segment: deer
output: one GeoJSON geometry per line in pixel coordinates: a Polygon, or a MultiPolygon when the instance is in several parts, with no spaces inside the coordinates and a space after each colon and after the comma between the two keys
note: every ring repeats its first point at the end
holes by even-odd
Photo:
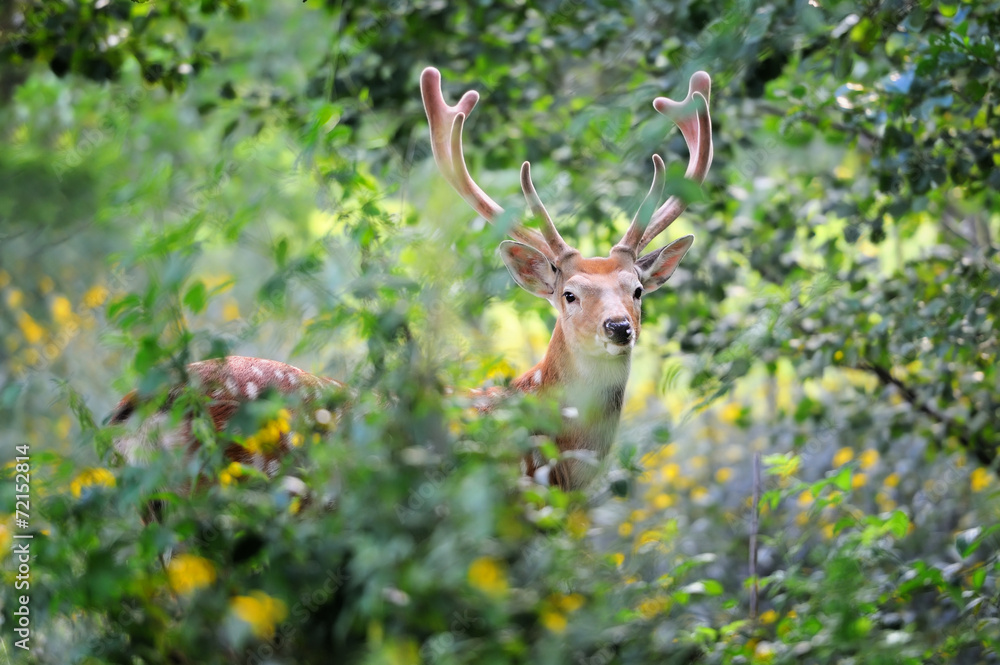
{"type": "MultiPolygon", "coordinates": [[[[525,477],[566,490],[583,490],[594,480],[611,449],[620,422],[633,349],[640,335],[642,299],[666,284],[695,240],[689,234],[645,254],[643,250],[685,211],[688,202],[674,194],[661,204],[666,169],[662,157],[653,153],[653,183],[623,235],[606,257],[585,257],[563,239],[535,189],[528,160],[520,168],[520,185],[531,217],[539,221],[539,230],[515,223],[499,247],[500,257],[517,285],[548,302],[558,311],[552,335],[542,359],[505,388],[494,387],[471,391],[478,410],[486,412],[511,394],[530,393],[557,400],[563,423],[554,441],[561,455],[551,463],[535,450],[521,461],[525,477]]],[[[189,364],[187,373],[210,399],[209,412],[216,430],[222,430],[241,404],[257,399],[266,389],[313,399],[327,388],[343,388],[342,384],[273,360],[232,356],[189,364]]],[[[454,106],[444,100],[440,70],[428,66],[420,76],[421,97],[429,125],[432,156],[443,178],[476,213],[490,223],[497,223],[504,211],[471,177],[463,153],[463,126],[480,99],[476,90],[466,91],[454,106]]],[[[681,102],[657,96],[652,107],[678,125],[690,154],[685,178],[701,186],[713,160],[712,128],[709,109],[711,78],[701,70],[690,77],[687,96],[681,102]]],[[[289,433],[281,432],[275,446],[262,453],[234,443],[224,451],[230,459],[253,465],[268,474],[275,474],[280,457],[290,450],[289,433]]],[[[128,462],[137,460],[156,443],[153,428],[145,426],[136,436],[118,438],[114,447],[128,462]]],[[[158,445],[167,448],[198,446],[187,426],[159,436],[158,445]]],[[[132,392],[119,403],[109,422],[123,423],[136,409],[138,397],[132,392]]]]}

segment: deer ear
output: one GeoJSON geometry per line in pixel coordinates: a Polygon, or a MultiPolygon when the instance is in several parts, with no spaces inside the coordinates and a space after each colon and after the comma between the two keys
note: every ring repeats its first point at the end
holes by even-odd
{"type": "Polygon", "coordinates": [[[548,299],[554,293],[557,276],[556,268],[542,253],[530,246],[515,241],[505,241],[500,244],[501,257],[516,283],[529,292],[537,296],[548,299]]]}
{"type": "Polygon", "coordinates": [[[664,284],[673,273],[681,260],[691,246],[694,240],[693,235],[688,235],[674,241],[667,245],[638,259],[635,265],[638,271],[641,284],[646,292],[654,291],[664,284]]]}

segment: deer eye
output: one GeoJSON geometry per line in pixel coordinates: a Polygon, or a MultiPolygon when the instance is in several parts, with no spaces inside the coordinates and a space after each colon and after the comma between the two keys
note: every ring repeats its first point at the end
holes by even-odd
{"type": "Polygon", "coordinates": [[[643,291],[642,287],[637,287],[635,291],[634,292],[633,297],[636,299],[641,299],[643,292],[643,291]]]}
{"type": "Polygon", "coordinates": [[[565,292],[564,292],[563,296],[567,303],[572,303],[576,301],[576,296],[572,293],[568,291],[567,291],[565,292]]]}

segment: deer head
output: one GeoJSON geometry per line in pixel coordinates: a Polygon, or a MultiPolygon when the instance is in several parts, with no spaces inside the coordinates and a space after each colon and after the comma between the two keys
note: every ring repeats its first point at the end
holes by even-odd
{"type": "MultiPolygon", "coordinates": [[[[551,302],[559,313],[556,335],[562,334],[568,354],[594,360],[604,358],[627,358],[639,335],[642,298],[665,284],[693,242],[693,235],[684,236],[661,248],[642,255],[643,250],[683,212],[687,204],[676,195],[657,207],[662,195],[665,168],[662,158],[653,154],[654,182],[622,239],[612,249],[608,257],[586,258],[564,241],[533,187],[529,162],[523,162],[520,174],[521,187],[532,215],[540,221],[541,233],[518,224],[509,231],[514,240],[501,243],[501,255],[514,280],[524,289],[551,302]]],[[[504,210],[477,185],[470,175],[463,154],[462,137],[464,122],[480,98],[477,92],[468,90],[454,107],[447,104],[442,96],[440,71],[430,66],[421,74],[421,92],[429,124],[434,158],[446,181],[487,221],[494,222],[504,210]]],[[[680,103],[661,96],[652,102],[655,109],[678,124],[690,153],[686,177],[700,184],[708,172],[713,155],[709,102],[711,81],[707,72],[697,72],[690,79],[688,96],[680,103]]]]}

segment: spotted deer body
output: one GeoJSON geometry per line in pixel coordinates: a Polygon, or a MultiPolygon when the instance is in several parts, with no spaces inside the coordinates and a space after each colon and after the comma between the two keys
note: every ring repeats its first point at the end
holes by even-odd
{"type": "MultiPolygon", "coordinates": [[[[599,462],[608,455],[619,424],[632,351],[641,330],[641,298],[665,284],[693,242],[693,236],[683,237],[644,255],[642,250],[684,211],[686,203],[675,195],[658,207],[664,183],[665,166],[660,156],[653,154],[654,183],[628,229],[607,257],[584,257],[563,240],[535,190],[527,161],[521,167],[521,187],[532,216],[540,221],[540,231],[517,224],[508,231],[513,239],[500,244],[501,257],[518,286],[550,302],[559,314],[543,360],[512,383],[513,391],[536,393],[559,400],[564,423],[556,441],[562,457],[554,466],[533,455],[524,461],[528,476],[569,489],[584,488],[599,471],[599,462]]],[[[444,101],[439,70],[428,68],[421,74],[421,92],[430,128],[432,153],[442,175],[473,209],[491,223],[504,212],[472,179],[465,163],[462,142],[463,123],[478,101],[477,92],[466,92],[454,107],[444,101]]],[[[297,392],[296,382],[307,388],[331,383],[274,361],[251,358],[228,358],[209,366],[193,366],[210,395],[219,390],[220,409],[216,424],[221,430],[239,402],[254,399],[258,390],[268,386],[283,392],[297,392]],[[263,382],[257,371],[271,378],[263,382]]],[[[701,184],[712,161],[711,123],[709,114],[710,78],[702,71],[692,76],[687,97],[680,103],[661,97],[653,101],[654,108],[677,123],[691,152],[686,177],[701,184]]],[[[504,390],[475,391],[481,407],[488,410],[504,390]]],[[[128,448],[145,445],[132,441],[120,447],[128,458],[128,448]]],[[[125,406],[118,409],[123,414],[130,410],[125,406]]]]}

